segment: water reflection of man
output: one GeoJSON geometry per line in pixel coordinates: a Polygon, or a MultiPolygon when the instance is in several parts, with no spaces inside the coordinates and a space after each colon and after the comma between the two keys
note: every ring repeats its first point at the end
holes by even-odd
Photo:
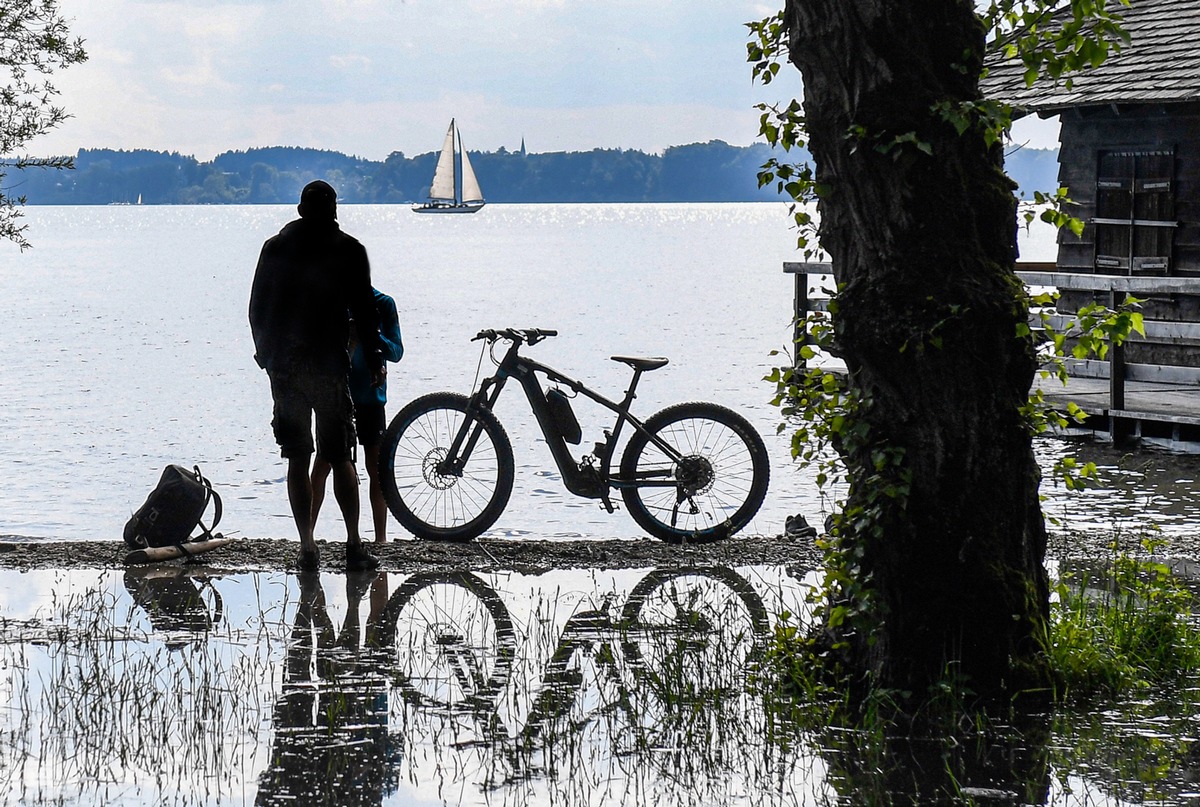
{"type": "Polygon", "coordinates": [[[369,588],[372,593],[368,626],[378,622],[386,600],[386,577],[372,572],[346,575],[347,612],[339,633],[329,617],[319,574],[309,572],[299,573],[300,596],[288,645],[283,688],[276,706],[270,766],[261,776],[255,805],[381,805],[384,796],[397,788],[397,762],[388,735],[388,683],[382,669],[383,659],[363,644],[360,605],[369,588]]]}

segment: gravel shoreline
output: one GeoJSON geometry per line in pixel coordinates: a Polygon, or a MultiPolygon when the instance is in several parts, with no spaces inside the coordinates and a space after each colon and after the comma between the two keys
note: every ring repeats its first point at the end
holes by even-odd
{"type": "MultiPolygon", "coordinates": [[[[385,571],[409,572],[440,570],[508,570],[534,574],[569,568],[617,569],[622,568],[769,565],[811,569],[819,567],[820,553],[810,538],[740,535],[722,542],[698,545],[674,545],[656,540],[479,540],[465,544],[402,540],[371,546],[385,571]]],[[[125,546],[121,541],[40,541],[0,535],[0,569],[26,571],[36,569],[124,568],[125,546]]],[[[245,538],[193,560],[221,573],[292,570],[298,547],[296,540],[245,538]]],[[[1112,554],[1113,533],[1051,533],[1047,555],[1054,560],[1104,559],[1112,554]]],[[[1184,561],[1200,561],[1200,534],[1169,538],[1158,552],[1159,557],[1184,561]]],[[[323,570],[345,570],[342,542],[320,541],[323,570]]],[[[1141,535],[1116,535],[1118,550],[1141,553],[1141,535]]]]}
{"type": "MultiPolygon", "coordinates": [[[[380,559],[382,571],[411,572],[431,570],[509,570],[536,574],[562,568],[617,568],[770,565],[816,567],[820,554],[810,539],[741,535],[713,544],[677,546],[653,539],[564,541],[520,540],[478,540],[467,543],[432,542],[409,539],[369,545],[380,559]]],[[[40,569],[123,568],[127,547],[120,541],[36,541],[0,536],[0,569],[30,570],[40,569]]],[[[238,539],[231,545],[202,555],[191,561],[222,572],[280,571],[293,569],[298,547],[297,540],[271,539],[238,539]]],[[[344,571],[344,543],[318,540],[323,570],[344,571]]]]}

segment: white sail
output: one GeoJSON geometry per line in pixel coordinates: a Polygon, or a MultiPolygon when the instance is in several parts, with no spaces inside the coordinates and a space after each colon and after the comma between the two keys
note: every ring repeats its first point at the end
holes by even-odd
{"type": "MultiPolygon", "coordinates": [[[[483,201],[483,195],[469,160],[466,149],[462,147],[461,152],[462,194],[461,202],[466,203],[483,201]]],[[[461,135],[459,135],[459,143],[461,148],[461,135]]]]}
{"type": "Polygon", "coordinates": [[[429,193],[430,200],[455,202],[455,124],[452,118],[439,158],[429,193]]]}

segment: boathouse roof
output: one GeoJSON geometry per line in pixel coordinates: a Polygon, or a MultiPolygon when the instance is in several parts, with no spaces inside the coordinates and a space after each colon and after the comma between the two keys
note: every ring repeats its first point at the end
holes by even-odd
{"type": "Polygon", "coordinates": [[[1021,110],[1052,114],[1065,108],[1104,105],[1183,103],[1200,100],[1200,0],[1132,0],[1129,8],[1117,8],[1131,40],[1117,52],[1112,52],[1100,66],[1074,74],[1069,89],[1062,80],[1041,79],[1027,88],[1024,79],[1024,66],[1017,59],[1002,59],[998,54],[988,60],[989,74],[980,84],[985,96],[1004,101],[1021,110]]]}

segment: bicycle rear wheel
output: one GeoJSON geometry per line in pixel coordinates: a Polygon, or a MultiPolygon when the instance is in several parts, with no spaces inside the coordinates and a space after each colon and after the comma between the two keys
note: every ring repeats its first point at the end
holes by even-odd
{"type": "Polygon", "coordinates": [[[381,448],[379,473],[387,506],[400,524],[417,537],[432,540],[467,541],[479,536],[499,518],[511,495],[514,476],[514,463],[511,444],[498,419],[488,410],[473,410],[464,446],[471,444],[469,457],[459,473],[450,473],[441,465],[467,417],[469,398],[458,393],[433,393],[412,401],[395,416],[385,433],[381,448]]]}
{"type": "Polygon", "coordinates": [[[702,703],[712,703],[744,687],[749,666],[756,663],[769,634],[770,622],[766,606],[752,585],[738,573],[724,566],[672,569],[658,569],[649,573],[633,588],[622,611],[621,622],[624,652],[634,663],[635,672],[648,679],[653,688],[689,694],[702,703]]]}
{"type": "Polygon", "coordinates": [[[766,448],[760,436],[743,417],[724,407],[709,403],[683,403],[666,408],[647,419],[644,430],[635,431],[623,455],[620,469],[623,499],[632,518],[651,535],[670,542],[709,542],[726,538],[746,526],[764,500],[769,481],[770,468],[766,448]],[[675,451],[678,460],[664,450],[659,441],[675,451]]]}

